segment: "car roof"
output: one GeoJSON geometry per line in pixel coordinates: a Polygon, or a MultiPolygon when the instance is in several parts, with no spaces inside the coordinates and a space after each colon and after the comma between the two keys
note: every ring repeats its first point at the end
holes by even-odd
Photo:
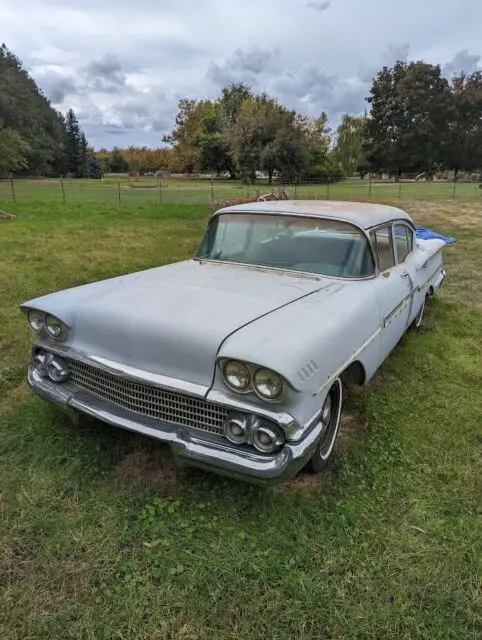
{"type": "Polygon", "coordinates": [[[217,211],[214,215],[222,213],[264,213],[286,215],[301,215],[316,216],[322,218],[343,220],[356,225],[364,229],[369,229],[375,226],[395,220],[404,220],[414,227],[413,222],[408,214],[399,208],[385,205],[344,201],[294,200],[296,201],[282,200],[278,201],[267,201],[246,203],[225,207],[217,211]]]}

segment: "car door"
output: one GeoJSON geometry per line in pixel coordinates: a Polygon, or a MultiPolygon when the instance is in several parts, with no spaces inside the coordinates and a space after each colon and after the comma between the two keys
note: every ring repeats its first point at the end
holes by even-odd
{"type": "Polygon", "coordinates": [[[393,234],[397,265],[403,265],[410,283],[412,294],[409,307],[408,325],[412,322],[420,309],[425,299],[428,262],[424,258],[420,259],[415,252],[415,243],[414,230],[406,224],[402,222],[398,222],[393,225],[393,234]]]}
{"type": "Polygon", "coordinates": [[[413,281],[404,263],[398,265],[392,224],[386,224],[372,230],[370,236],[377,264],[377,276],[373,281],[376,291],[379,310],[380,324],[380,361],[383,361],[398,342],[407,328],[410,315],[413,290],[413,281]]]}

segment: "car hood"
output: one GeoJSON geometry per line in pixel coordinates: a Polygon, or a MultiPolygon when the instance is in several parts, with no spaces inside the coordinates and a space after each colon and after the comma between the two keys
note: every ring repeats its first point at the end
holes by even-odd
{"type": "Polygon", "coordinates": [[[329,294],[332,288],[341,286],[325,279],[234,265],[198,262],[192,260],[66,290],[27,302],[22,308],[36,308],[54,315],[71,327],[67,344],[78,351],[114,362],[209,388],[213,379],[216,357],[223,342],[239,329],[272,312],[317,291],[329,294]]]}

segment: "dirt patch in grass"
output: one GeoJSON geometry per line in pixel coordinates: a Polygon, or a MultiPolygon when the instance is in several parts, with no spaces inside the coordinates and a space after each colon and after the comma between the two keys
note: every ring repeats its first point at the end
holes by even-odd
{"type": "Polygon", "coordinates": [[[354,415],[348,415],[342,415],[341,420],[340,427],[337,439],[335,455],[347,448],[354,445],[358,441],[366,437],[368,430],[367,422],[362,420],[354,415]]]}
{"type": "Polygon", "coordinates": [[[159,490],[165,495],[169,494],[175,486],[178,480],[180,472],[176,465],[168,447],[156,442],[139,440],[134,446],[121,460],[116,467],[114,474],[120,484],[130,486],[140,490],[149,490],[155,488],[159,490]]]}

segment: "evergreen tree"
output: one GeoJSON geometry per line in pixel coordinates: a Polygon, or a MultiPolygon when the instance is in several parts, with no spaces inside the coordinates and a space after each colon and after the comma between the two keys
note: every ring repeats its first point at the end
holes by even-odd
{"type": "Polygon", "coordinates": [[[81,143],[81,134],[79,124],[76,115],[71,108],[66,115],[66,145],[67,164],[68,172],[71,177],[77,177],[82,174],[83,160],[81,143]]]}
{"type": "Polygon", "coordinates": [[[95,179],[102,179],[102,172],[100,164],[96,156],[92,154],[89,158],[89,170],[88,177],[95,179]]]}
{"type": "Polygon", "coordinates": [[[82,131],[80,134],[80,171],[78,177],[88,177],[90,169],[90,153],[85,135],[82,131]]]}

